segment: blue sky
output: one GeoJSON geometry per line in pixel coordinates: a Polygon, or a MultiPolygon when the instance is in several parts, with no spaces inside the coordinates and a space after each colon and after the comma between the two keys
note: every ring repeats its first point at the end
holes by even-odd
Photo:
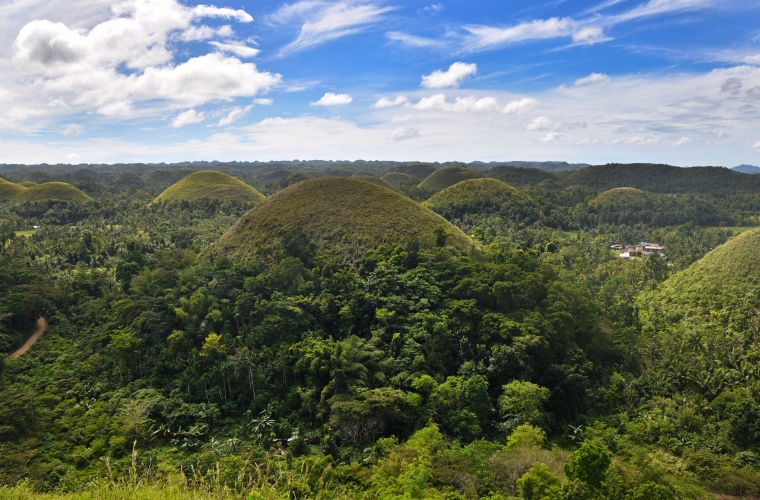
{"type": "Polygon", "coordinates": [[[187,160],[368,159],[443,161],[564,160],[574,162],[666,162],[682,166],[760,164],[760,0],[624,0],[527,2],[450,1],[422,2],[308,0],[297,2],[139,0],[0,0],[0,163],[166,162],[187,160]]]}

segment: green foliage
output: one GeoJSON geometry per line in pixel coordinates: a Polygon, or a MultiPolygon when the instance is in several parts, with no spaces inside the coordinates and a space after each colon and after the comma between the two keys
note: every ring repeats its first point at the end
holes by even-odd
{"type": "Polygon", "coordinates": [[[525,500],[552,500],[561,498],[559,494],[560,490],[561,478],[551,473],[546,465],[540,462],[533,465],[530,470],[517,481],[517,485],[521,498],[525,500]]]}
{"type": "Polygon", "coordinates": [[[542,429],[526,423],[516,426],[507,439],[506,449],[523,448],[543,448],[546,438],[546,434],[542,429]]]}
{"type": "Polygon", "coordinates": [[[503,386],[503,393],[499,398],[499,405],[502,415],[508,418],[513,419],[519,424],[524,423],[532,424],[536,425],[545,424],[545,415],[542,408],[551,396],[549,389],[530,382],[515,380],[503,386]]]}
{"type": "Polygon", "coordinates": [[[607,472],[611,463],[611,454],[602,443],[587,440],[583,442],[579,449],[574,452],[570,455],[568,463],[564,467],[565,473],[570,480],[577,479],[594,490],[600,490],[607,476],[607,472]]]}
{"type": "Polygon", "coordinates": [[[675,500],[675,496],[673,492],[670,488],[651,482],[639,486],[625,496],[625,500],[675,500]]]}

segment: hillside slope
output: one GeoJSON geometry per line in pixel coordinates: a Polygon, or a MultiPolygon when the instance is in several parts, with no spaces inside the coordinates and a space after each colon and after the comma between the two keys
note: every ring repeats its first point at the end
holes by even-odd
{"type": "Polygon", "coordinates": [[[184,201],[195,201],[200,199],[221,200],[225,201],[234,200],[246,202],[253,202],[263,200],[265,196],[244,182],[227,174],[216,171],[202,171],[190,174],[168,188],[152,201],[151,204],[184,201]]]}
{"type": "Polygon", "coordinates": [[[48,201],[49,200],[82,203],[92,201],[92,198],[80,190],[70,184],[63,182],[48,182],[28,188],[16,194],[12,201],[21,203],[26,202],[48,201]]]}
{"type": "Polygon", "coordinates": [[[464,167],[447,167],[435,171],[423,180],[418,187],[425,190],[430,191],[437,192],[447,188],[465,180],[481,178],[486,177],[482,173],[475,170],[464,167]]]}
{"type": "Polygon", "coordinates": [[[239,258],[246,258],[255,255],[270,255],[280,250],[281,238],[287,232],[300,227],[320,249],[333,249],[345,260],[357,259],[364,251],[388,241],[401,242],[417,238],[423,245],[433,245],[435,241],[435,230],[442,227],[447,234],[447,246],[464,252],[472,246],[471,240],[460,230],[435,213],[392,191],[366,182],[338,177],[326,177],[301,182],[272,195],[264,202],[250,211],[220,239],[215,248],[216,254],[239,258]]]}
{"type": "Polygon", "coordinates": [[[17,184],[11,182],[4,179],[0,178],[0,201],[6,201],[11,199],[15,196],[27,189],[27,187],[17,184]]]}

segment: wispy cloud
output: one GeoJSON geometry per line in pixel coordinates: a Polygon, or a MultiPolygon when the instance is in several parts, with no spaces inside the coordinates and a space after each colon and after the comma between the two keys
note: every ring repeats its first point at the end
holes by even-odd
{"type": "Polygon", "coordinates": [[[611,81],[609,76],[605,74],[599,73],[592,73],[586,77],[580,78],[575,81],[575,85],[580,86],[584,85],[603,84],[609,83],[611,81]]]}
{"type": "Polygon", "coordinates": [[[267,19],[271,22],[277,24],[286,24],[297,23],[301,25],[298,37],[280,51],[280,55],[301,51],[336,39],[363,31],[370,25],[381,20],[384,14],[391,11],[394,7],[384,7],[374,3],[360,3],[352,1],[345,1],[330,3],[321,1],[305,0],[297,3],[285,5],[267,19]]]}
{"type": "Polygon", "coordinates": [[[447,41],[422,37],[394,31],[386,33],[386,37],[390,40],[409,47],[418,48],[433,48],[435,49],[442,48],[448,45],[447,41]]]}
{"type": "Polygon", "coordinates": [[[205,119],[204,113],[198,113],[194,108],[189,110],[181,113],[172,120],[172,127],[179,128],[188,125],[198,123],[205,119]]]}

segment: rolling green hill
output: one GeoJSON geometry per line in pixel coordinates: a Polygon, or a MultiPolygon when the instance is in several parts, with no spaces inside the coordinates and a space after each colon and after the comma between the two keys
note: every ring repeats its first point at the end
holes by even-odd
{"type": "Polygon", "coordinates": [[[300,182],[273,195],[264,202],[250,211],[218,241],[215,253],[237,258],[270,255],[280,251],[282,235],[300,227],[320,249],[332,249],[349,261],[359,257],[366,250],[388,241],[398,243],[415,238],[425,245],[435,245],[435,230],[442,227],[447,234],[446,245],[460,251],[465,251],[472,247],[470,239],[460,230],[435,213],[394,192],[366,182],[338,177],[327,177],[300,182]]]}
{"type": "Polygon", "coordinates": [[[464,180],[481,178],[485,177],[482,173],[475,170],[464,167],[448,167],[437,170],[423,180],[418,187],[428,191],[437,192],[447,188],[464,180]]]}
{"type": "Polygon", "coordinates": [[[589,202],[589,205],[593,206],[617,208],[634,207],[644,207],[647,203],[655,200],[656,196],[651,193],[646,192],[639,189],[627,187],[621,187],[605,191],[589,202]]]}
{"type": "Polygon", "coordinates": [[[421,181],[421,179],[405,173],[397,172],[390,172],[385,174],[380,178],[389,184],[394,186],[398,188],[402,186],[409,187],[417,186],[421,181]]]}
{"type": "Polygon", "coordinates": [[[16,183],[20,186],[22,186],[26,188],[34,187],[34,186],[38,185],[38,183],[31,181],[22,181],[18,183],[16,183]]]}
{"type": "Polygon", "coordinates": [[[657,193],[672,193],[733,194],[740,192],[749,192],[760,191],[760,177],[741,173],[720,167],[696,167],[686,168],[657,164],[609,164],[605,165],[585,167],[574,171],[562,178],[561,183],[566,186],[581,184],[603,192],[617,187],[632,187],[657,193]]]}
{"type": "Polygon", "coordinates": [[[503,165],[497,166],[487,171],[487,176],[516,186],[535,185],[543,181],[557,179],[556,175],[551,172],[534,168],[526,168],[514,166],[503,165]]]}
{"type": "Polygon", "coordinates": [[[497,213],[506,219],[522,221],[535,219],[538,215],[538,208],[528,195],[516,188],[510,185],[495,179],[483,178],[462,181],[433,195],[429,200],[425,201],[423,205],[450,220],[468,214],[484,215],[497,213]]]}
{"type": "Polygon", "coordinates": [[[0,201],[6,201],[11,199],[17,195],[21,192],[25,191],[27,188],[19,184],[15,184],[11,182],[4,179],[0,178],[0,201]]]}
{"type": "Polygon", "coordinates": [[[263,200],[264,196],[255,189],[239,179],[217,171],[201,171],[189,175],[168,188],[150,203],[152,204],[183,201],[193,201],[201,199],[220,200],[237,200],[247,202],[252,202],[263,200]]]}
{"type": "Polygon", "coordinates": [[[423,163],[413,163],[399,166],[392,169],[393,173],[394,172],[404,173],[418,178],[423,179],[429,176],[437,170],[436,168],[431,165],[423,163]]]}
{"type": "Polygon", "coordinates": [[[53,200],[80,203],[92,201],[91,197],[70,184],[62,182],[47,182],[18,192],[13,198],[13,202],[32,202],[53,200]]]}

